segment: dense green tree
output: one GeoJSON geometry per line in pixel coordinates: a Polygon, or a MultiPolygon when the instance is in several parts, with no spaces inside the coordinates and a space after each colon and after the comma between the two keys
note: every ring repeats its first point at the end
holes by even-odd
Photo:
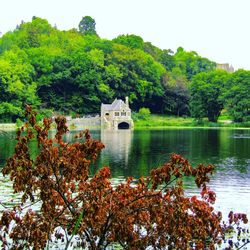
{"type": "Polygon", "coordinates": [[[79,26],[79,31],[81,34],[88,35],[97,35],[95,27],[96,23],[94,19],[92,17],[88,16],[84,16],[80,22],[78,28],[79,26]]]}
{"type": "Polygon", "coordinates": [[[25,104],[31,104],[35,106],[39,105],[39,100],[36,94],[36,85],[33,81],[34,69],[30,64],[26,62],[27,56],[24,51],[18,49],[16,50],[7,51],[0,57],[0,94],[1,92],[0,101],[0,120],[5,121],[15,121],[15,118],[22,117],[23,113],[22,110],[25,104]]]}
{"type": "Polygon", "coordinates": [[[225,71],[216,70],[216,71],[200,73],[193,77],[190,87],[191,96],[190,101],[190,108],[191,114],[194,118],[199,119],[206,117],[209,121],[213,122],[217,122],[217,120],[224,106],[222,98],[222,92],[223,88],[227,83],[229,79],[229,74],[225,71]]]}
{"type": "Polygon", "coordinates": [[[163,113],[179,116],[187,116],[190,114],[189,109],[189,102],[190,96],[189,91],[186,85],[179,83],[175,84],[177,85],[169,85],[169,84],[165,86],[165,90],[163,98],[163,113]]]}
{"type": "Polygon", "coordinates": [[[54,58],[52,64],[52,68],[51,72],[47,78],[49,80],[47,84],[40,86],[38,93],[42,99],[45,107],[50,107],[56,110],[61,111],[68,113],[71,107],[68,105],[70,105],[68,97],[72,94],[72,83],[73,79],[71,75],[70,68],[71,64],[70,63],[70,59],[65,56],[58,56],[54,58]]]}
{"type": "Polygon", "coordinates": [[[44,39],[49,36],[50,32],[52,32],[53,29],[46,19],[42,19],[37,17],[33,17],[32,22],[25,23],[21,25],[18,29],[13,32],[17,35],[15,35],[15,41],[19,47],[25,49],[33,47],[39,47],[42,43],[43,39],[44,39]]]}
{"type": "Polygon", "coordinates": [[[143,48],[144,52],[148,53],[149,54],[157,61],[159,61],[160,55],[161,57],[162,50],[159,48],[155,46],[151,43],[150,42],[146,42],[143,44],[143,48]]]}
{"type": "Polygon", "coordinates": [[[234,121],[237,122],[241,122],[250,121],[250,71],[243,70],[239,70],[234,73],[231,76],[229,84],[225,87],[223,98],[225,101],[226,107],[228,112],[231,116],[234,121]]]}
{"type": "Polygon", "coordinates": [[[174,66],[174,58],[172,54],[174,52],[169,49],[167,51],[166,49],[162,50],[149,42],[144,42],[142,38],[140,36],[132,35],[121,35],[116,38],[112,40],[113,42],[124,45],[133,49],[140,49],[149,54],[158,62],[162,64],[167,70],[171,70],[174,66]]]}
{"type": "Polygon", "coordinates": [[[163,82],[164,90],[164,94],[162,97],[162,113],[179,116],[186,116],[190,115],[189,108],[190,91],[188,90],[189,83],[185,75],[182,74],[182,71],[177,67],[175,67],[165,75],[162,81],[163,82]]]}
{"type": "Polygon", "coordinates": [[[163,88],[161,82],[163,76],[166,72],[163,66],[155,61],[152,57],[141,50],[137,49],[131,49],[122,45],[114,45],[113,49],[113,53],[108,56],[108,64],[114,64],[118,68],[122,75],[121,82],[113,82],[111,86],[115,91],[119,97],[129,96],[132,103],[132,108],[137,110],[141,107],[145,107],[149,108],[153,112],[159,112],[159,104],[156,100],[163,94],[163,88]]]}
{"type": "Polygon", "coordinates": [[[113,42],[124,45],[133,49],[143,49],[144,43],[143,39],[139,36],[133,35],[121,35],[116,38],[112,40],[113,42]]]}
{"type": "Polygon", "coordinates": [[[191,80],[193,76],[201,72],[208,72],[214,70],[216,67],[216,63],[209,60],[198,55],[197,52],[193,51],[189,52],[186,52],[183,48],[179,47],[174,55],[175,65],[182,70],[182,73],[186,76],[188,80],[191,80]]]}
{"type": "Polygon", "coordinates": [[[164,49],[161,53],[158,61],[168,70],[171,71],[172,69],[175,65],[175,60],[172,54],[173,52],[170,50],[169,49],[167,50],[164,49]]]}
{"type": "Polygon", "coordinates": [[[155,60],[163,65],[167,71],[171,71],[171,70],[175,65],[175,60],[173,55],[173,51],[169,49],[165,49],[161,50],[161,49],[153,45],[149,42],[145,42],[147,43],[144,43],[143,50],[151,55],[155,60]]]}
{"type": "Polygon", "coordinates": [[[161,49],[148,42],[144,42],[140,36],[132,35],[122,35],[112,40],[102,39],[96,35],[94,18],[87,16],[82,18],[79,27],[79,33],[75,28],[68,31],[61,31],[49,24],[47,20],[37,17],[33,17],[31,22],[21,22],[14,31],[4,34],[0,39],[0,84],[1,92],[0,101],[2,105],[0,119],[5,120],[13,120],[22,114],[21,110],[24,103],[29,103],[36,107],[51,109],[65,113],[75,112],[82,114],[99,112],[101,103],[111,103],[114,98],[123,98],[129,96],[132,109],[137,111],[142,107],[149,108],[152,113],[165,113],[175,115],[189,115],[191,110],[192,116],[199,119],[205,117],[212,121],[216,121],[225,101],[229,113],[235,121],[248,120],[248,98],[246,93],[248,88],[248,72],[236,73],[227,77],[232,78],[226,86],[226,80],[219,76],[227,73],[213,73],[216,64],[206,58],[201,57],[195,51],[189,52],[180,47],[175,54],[169,49],[161,49]],[[245,113],[241,112],[242,108],[245,113]]]}
{"type": "Polygon", "coordinates": [[[38,94],[44,101],[50,108],[50,106],[57,110],[63,111],[65,113],[72,111],[82,114],[99,112],[101,100],[111,102],[114,94],[114,92],[110,87],[105,77],[106,75],[106,69],[110,68],[104,66],[104,54],[102,50],[94,49],[88,52],[80,51],[76,51],[70,55],[62,55],[55,58],[52,63],[52,72],[49,74],[48,79],[49,84],[45,84],[40,87],[38,94]]]}

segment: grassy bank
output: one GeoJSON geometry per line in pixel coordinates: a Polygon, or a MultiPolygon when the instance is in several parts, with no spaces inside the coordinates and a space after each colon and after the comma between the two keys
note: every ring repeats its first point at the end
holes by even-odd
{"type": "Polygon", "coordinates": [[[205,119],[201,120],[202,121],[197,121],[192,118],[177,117],[162,115],[150,114],[150,115],[144,118],[142,118],[134,117],[134,123],[135,129],[155,128],[174,127],[198,127],[209,128],[209,127],[213,128],[217,127],[238,128],[250,128],[250,122],[246,123],[232,123],[229,119],[228,121],[228,117],[221,117],[218,121],[217,123],[211,122],[205,119]]]}

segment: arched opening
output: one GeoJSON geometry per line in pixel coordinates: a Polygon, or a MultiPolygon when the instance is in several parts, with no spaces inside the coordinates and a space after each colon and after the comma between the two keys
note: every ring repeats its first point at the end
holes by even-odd
{"type": "Polygon", "coordinates": [[[122,122],[118,124],[118,129],[129,129],[130,126],[129,123],[125,122],[122,122]]]}

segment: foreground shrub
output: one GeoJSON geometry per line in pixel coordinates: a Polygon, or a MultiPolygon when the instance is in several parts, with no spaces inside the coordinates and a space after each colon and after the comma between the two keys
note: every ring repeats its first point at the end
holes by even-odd
{"type": "Polygon", "coordinates": [[[43,249],[54,239],[63,239],[65,243],[65,249],[68,249],[74,236],[78,234],[80,247],[90,249],[104,249],[112,243],[118,243],[124,249],[145,249],[149,247],[156,249],[203,249],[208,248],[212,249],[224,239],[226,233],[232,224],[242,221],[247,222],[246,215],[230,213],[229,224],[221,224],[222,214],[214,210],[212,205],[215,201],[215,193],[208,188],[209,176],[215,168],[211,165],[206,166],[201,164],[195,168],[190,165],[188,161],[179,155],[173,154],[168,162],[156,169],[152,170],[150,176],[145,178],[142,177],[135,181],[131,177],[116,187],[112,187],[110,170],[106,166],[102,168],[93,176],[89,176],[91,164],[105,146],[99,141],[93,140],[87,130],[79,134],[75,143],[68,143],[63,140],[63,136],[68,130],[65,117],[56,117],[57,131],[55,137],[51,139],[48,134],[52,121],[48,119],[44,119],[42,127],[37,124],[35,115],[31,107],[27,107],[26,114],[28,121],[22,128],[17,131],[17,142],[14,155],[8,159],[6,165],[2,171],[4,175],[9,175],[13,183],[14,192],[22,195],[20,205],[4,210],[0,222],[0,239],[2,243],[2,249],[43,249]],[[185,196],[181,179],[185,176],[193,176],[196,184],[201,190],[201,198],[185,196]],[[36,137],[39,154],[33,158],[28,145],[36,137]],[[40,203],[40,211],[33,211],[31,206],[35,203],[40,203]],[[58,227],[64,232],[58,231],[58,227]]]}

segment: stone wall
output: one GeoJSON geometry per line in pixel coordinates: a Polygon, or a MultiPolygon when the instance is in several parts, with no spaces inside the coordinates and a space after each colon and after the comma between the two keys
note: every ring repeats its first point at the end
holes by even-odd
{"type": "Polygon", "coordinates": [[[70,126],[81,127],[85,128],[92,127],[100,127],[101,125],[101,121],[100,116],[96,116],[94,117],[87,117],[71,119],[67,121],[67,125],[70,126]]]}

